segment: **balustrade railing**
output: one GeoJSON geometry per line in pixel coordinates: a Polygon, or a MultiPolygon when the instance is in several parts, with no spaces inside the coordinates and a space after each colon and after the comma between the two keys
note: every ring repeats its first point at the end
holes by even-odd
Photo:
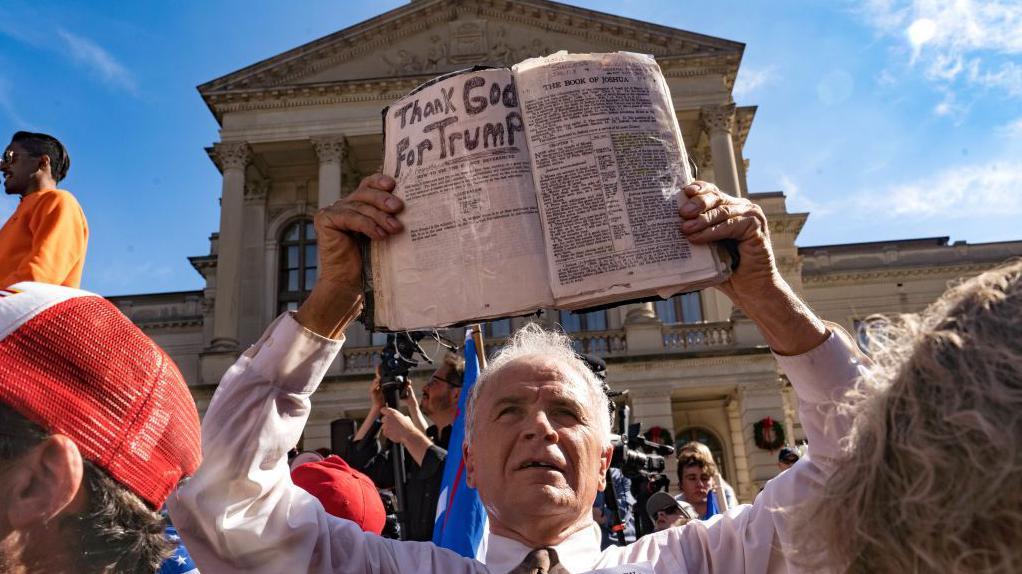
{"type": "MultiPolygon", "coordinates": [[[[730,321],[719,322],[686,324],[670,324],[662,326],[664,352],[695,351],[729,346],[734,344],[733,326],[730,321]]],[[[590,331],[570,333],[576,351],[581,353],[608,356],[627,354],[627,341],[625,329],[590,331]]],[[[343,349],[343,372],[348,373],[372,373],[378,363],[382,349],[379,345],[369,347],[353,347],[343,349]]],[[[491,356],[507,342],[505,338],[485,340],[488,357],[491,356]]]]}
{"type": "Polygon", "coordinates": [[[732,345],[734,341],[733,325],[730,321],[686,324],[676,324],[664,325],[662,329],[665,351],[678,351],[695,350],[732,345]]]}

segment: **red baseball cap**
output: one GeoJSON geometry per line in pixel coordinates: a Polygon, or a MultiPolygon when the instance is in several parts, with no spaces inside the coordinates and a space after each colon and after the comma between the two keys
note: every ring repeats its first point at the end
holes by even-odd
{"type": "Polygon", "coordinates": [[[155,508],[159,508],[183,476],[193,474],[201,459],[199,422],[195,405],[181,374],[169,356],[108,301],[95,294],[59,286],[24,281],[0,291],[0,401],[52,433],[66,435],[74,441],[83,456],[155,508]]]}
{"type": "Polygon", "coordinates": [[[364,531],[380,534],[385,524],[386,515],[382,500],[373,482],[364,474],[352,468],[340,456],[332,455],[323,460],[301,464],[292,470],[291,475],[294,483],[320,500],[325,509],[329,514],[356,522],[364,531]]]}

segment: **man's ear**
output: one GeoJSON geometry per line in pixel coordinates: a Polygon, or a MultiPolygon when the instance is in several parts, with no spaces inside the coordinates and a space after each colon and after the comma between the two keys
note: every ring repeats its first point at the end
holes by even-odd
{"type": "Polygon", "coordinates": [[[598,490],[603,491],[606,487],[606,474],[612,460],[614,447],[610,445],[608,445],[601,454],[600,461],[600,471],[598,485],[598,490]]]}
{"type": "Polygon", "coordinates": [[[475,464],[469,444],[467,442],[463,442],[462,447],[463,452],[462,455],[466,471],[466,485],[472,488],[476,488],[474,478],[475,464]]]}
{"type": "Polygon", "coordinates": [[[51,163],[51,157],[47,154],[43,154],[37,158],[37,170],[43,171],[43,172],[48,174],[52,174],[51,163]]]}
{"type": "Polygon", "coordinates": [[[82,457],[76,445],[69,437],[57,434],[49,437],[9,464],[7,486],[9,490],[6,508],[1,511],[7,514],[7,522],[17,529],[28,529],[51,520],[62,514],[83,511],[87,502],[82,487],[84,469],[82,457]]]}

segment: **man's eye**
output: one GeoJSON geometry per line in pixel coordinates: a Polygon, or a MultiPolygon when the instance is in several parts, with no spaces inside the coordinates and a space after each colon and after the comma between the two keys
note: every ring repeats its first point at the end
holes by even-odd
{"type": "Polygon", "coordinates": [[[566,416],[576,421],[580,420],[579,416],[577,412],[571,409],[566,408],[562,408],[555,411],[558,416],[566,416]]]}
{"type": "Polygon", "coordinates": [[[514,406],[508,406],[503,408],[499,411],[497,416],[498,418],[502,417],[506,415],[517,413],[519,411],[518,407],[514,406]]]}

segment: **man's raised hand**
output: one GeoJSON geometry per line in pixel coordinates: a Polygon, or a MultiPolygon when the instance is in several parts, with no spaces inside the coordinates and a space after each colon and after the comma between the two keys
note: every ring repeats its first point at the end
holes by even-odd
{"type": "Polygon", "coordinates": [[[794,293],[777,270],[770,241],[767,221],[760,207],[746,199],[729,196],[710,183],[697,181],[683,188],[685,199],[680,203],[681,229],[691,243],[700,244],[729,240],[737,242],[740,263],[727,281],[717,286],[756,323],[769,345],[778,353],[788,355],[798,354],[810,350],[827,338],[827,331],[822,322],[794,293]]]}
{"type": "Polygon", "coordinates": [[[319,211],[315,218],[319,256],[319,280],[336,281],[361,285],[361,256],[352,234],[359,233],[380,241],[403,230],[403,226],[395,216],[403,210],[403,202],[392,194],[395,182],[392,178],[382,174],[373,174],[363,179],[354,192],[319,211]]]}
{"type": "Polygon", "coordinates": [[[403,227],[395,216],[403,210],[403,202],[391,193],[395,184],[394,179],[379,173],[363,178],[355,192],[318,212],[315,218],[318,252],[318,279],[308,299],[302,304],[296,316],[297,321],[312,332],[331,338],[338,338],[345,328],[361,311],[362,299],[361,253],[353,234],[360,233],[377,240],[402,232],[403,227]]]}

